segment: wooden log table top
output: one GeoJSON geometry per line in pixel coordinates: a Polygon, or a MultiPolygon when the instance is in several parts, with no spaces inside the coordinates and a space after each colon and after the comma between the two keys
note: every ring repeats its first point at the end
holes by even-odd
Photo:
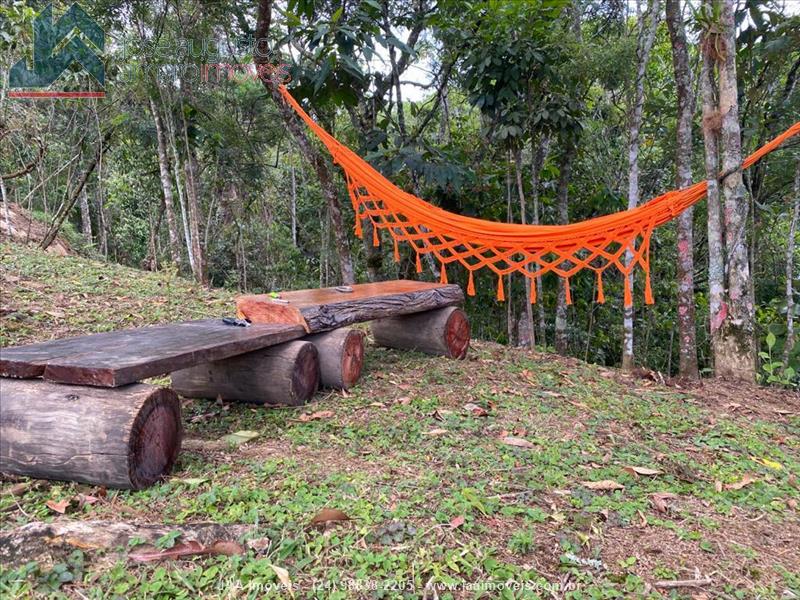
{"type": "Polygon", "coordinates": [[[291,324],[252,325],[247,327],[225,325],[220,318],[117,331],[63,339],[17,347],[0,348],[0,376],[27,378],[40,377],[53,382],[108,387],[117,387],[147,378],[166,374],[202,363],[224,359],[302,337],[305,333],[303,327],[291,324]]]}
{"type": "Polygon", "coordinates": [[[236,299],[237,315],[254,323],[277,323],[302,325],[309,334],[334,329],[355,323],[431,310],[463,303],[465,297],[459,285],[434,283],[409,280],[394,280],[380,282],[353,285],[346,288],[325,288],[283,292],[276,294],[242,296],[236,299]]]}

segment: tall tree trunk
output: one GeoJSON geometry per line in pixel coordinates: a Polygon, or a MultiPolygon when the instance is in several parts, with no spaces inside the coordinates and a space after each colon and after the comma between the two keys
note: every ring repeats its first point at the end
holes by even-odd
{"type": "MultiPolygon", "coordinates": [[[[707,234],[709,259],[708,270],[710,334],[713,358],[717,355],[720,337],[720,327],[723,319],[724,267],[723,225],[718,176],[719,172],[719,140],[720,120],[717,108],[717,93],[714,52],[715,42],[713,34],[703,32],[701,41],[702,61],[700,85],[702,100],[705,175],[707,182],[707,234]]],[[[710,0],[706,0],[706,6],[710,6],[710,0]]]]}
{"type": "Polygon", "coordinates": [[[174,211],[174,205],[169,160],[167,152],[167,146],[162,118],[154,100],[150,97],[149,104],[151,113],[155,124],[160,178],[164,200],[165,213],[168,231],[170,254],[172,262],[176,265],[180,265],[180,244],[174,211]]]}
{"type": "Polygon", "coordinates": [[[738,106],[738,91],[736,73],[735,30],[734,15],[736,4],[734,0],[723,0],[721,22],[723,55],[719,63],[719,108],[721,120],[721,169],[727,176],[721,181],[721,190],[724,206],[727,291],[725,299],[725,316],[722,321],[720,342],[715,362],[715,371],[717,376],[751,381],[755,379],[756,354],[755,341],[755,314],[753,301],[750,292],[750,270],[747,239],[747,226],[749,207],[744,197],[741,167],[742,156],[738,106]]]}
{"type": "MultiPolygon", "coordinates": [[[[629,116],[628,177],[628,210],[638,206],[640,194],[639,181],[639,163],[640,133],[644,102],[644,88],[646,68],[654,41],[660,14],[660,0],[649,0],[648,10],[642,14],[637,1],[637,68],[629,116]]],[[[622,368],[628,370],[634,367],[634,315],[633,306],[624,307],[623,326],[624,336],[622,358],[622,368]]],[[[630,264],[632,257],[632,251],[626,251],[625,264],[630,264]]],[[[628,276],[628,285],[633,289],[633,273],[631,272],[628,276]]]]}
{"type": "MultiPolygon", "coordinates": [[[[315,171],[324,197],[328,205],[335,236],[339,262],[340,275],[343,283],[350,284],[356,282],[348,238],[343,223],[341,206],[339,200],[337,187],[328,161],[318,148],[311,144],[303,125],[298,119],[291,108],[283,99],[276,84],[267,72],[261,78],[262,83],[272,97],[278,107],[284,121],[304,156],[308,159],[315,171]]],[[[267,41],[271,23],[272,0],[259,0],[255,35],[256,45],[254,53],[254,63],[259,66],[268,64],[270,55],[267,41]]]]}
{"type": "Polygon", "coordinates": [[[81,219],[81,232],[87,244],[91,246],[93,239],[92,233],[91,218],[88,197],[85,186],[83,187],[79,199],[79,207],[81,219]]]}
{"type": "Polygon", "coordinates": [[[293,245],[297,247],[298,240],[297,235],[297,193],[295,167],[292,164],[291,169],[291,229],[293,245]]]}
{"type": "Polygon", "coordinates": [[[184,186],[181,178],[182,164],[178,150],[175,131],[177,126],[173,121],[172,113],[167,110],[165,120],[168,140],[172,155],[174,168],[173,173],[175,181],[175,187],[177,192],[184,237],[190,269],[194,274],[195,268],[194,256],[192,249],[192,244],[186,205],[183,192],[184,186]]]}
{"type": "MultiPolygon", "coordinates": [[[[539,192],[541,175],[541,171],[549,151],[550,138],[548,134],[541,133],[537,136],[532,136],[531,140],[532,144],[531,183],[532,210],[533,208],[532,224],[536,225],[540,224],[539,192]],[[538,136],[538,143],[535,142],[538,136]]],[[[543,289],[541,277],[536,277],[535,282],[537,297],[537,314],[539,329],[539,339],[541,346],[545,347],[547,343],[543,289]]],[[[536,270],[540,269],[537,265],[536,270]]]]}
{"type": "MultiPolygon", "coordinates": [[[[677,94],[676,184],[679,189],[692,185],[692,121],[695,103],[692,86],[692,80],[687,45],[680,0],[666,0],[666,19],[672,46],[672,58],[677,94]]],[[[678,290],[679,373],[682,377],[696,379],[699,375],[697,356],[694,290],[693,229],[693,208],[689,207],[679,216],[677,224],[677,268],[678,290]]]]}
{"type": "MultiPolygon", "coordinates": [[[[569,202],[569,184],[571,177],[572,166],[576,153],[576,148],[573,142],[568,141],[561,157],[559,167],[560,171],[557,192],[558,220],[560,224],[567,224],[569,220],[568,206],[569,202]]],[[[562,355],[566,355],[568,351],[567,312],[567,281],[560,277],[558,283],[559,287],[557,298],[555,320],[555,346],[556,352],[562,355]]]]}
{"type": "Polygon", "coordinates": [[[182,125],[186,157],[184,164],[186,183],[186,194],[189,230],[191,238],[192,254],[194,258],[193,274],[198,282],[205,285],[207,281],[207,273],[200,229],[200,224],[202,220],[202,210],[200,200],[199,179],[199,172],[195,150],[189,140],[186,119],[181,106],[182,125]]]}
{"type": "Polygon", "coordinates": [[[794,255],[796,248],[795,243],[800,215],[800,159],[796,163],[793,194],[793,208],[787,245],[785,265],[786,285],[787,329],[783,355],[784,368],[788,366],[789,356],[794,347],[795,340],[794,323],[794,312],[795,308],[793,283],[794,273],[794,255]]]}
{"type": "MultiPolygon", "coordinates": [[[[522,224],[526,224],[527,220],[526,215],[526,203],[522,175],[522,151],[521,147],[516,147],[514,151],[514,156],[516,183],[520,207],[520,220],[522,224]]],[[[525,301],[526,327],[528,328],[528,341],[531,348],[535,346],[536,342],[533,313],[533,307],[531,301],[531,279],[526,275],[524,278],[526,292],[525,301]]],[[[527,266],[525,270],[530,270],[527,266]]]]}

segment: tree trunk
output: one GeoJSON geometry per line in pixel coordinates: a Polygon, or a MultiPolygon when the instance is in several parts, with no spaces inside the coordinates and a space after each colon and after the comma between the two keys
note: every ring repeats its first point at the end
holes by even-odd
{"type": "Polygon", "coordinates": [[[795,242],[800,216],[800,159],[796,163],[793,194],[793,208],[787,245],[785,266],[786,284],[787,328],[783,356],[784,368],[788,366],[790,354],[794,347],[795,338],[794,327],[794,312],[795,308],[793,282],[794,274],[794,264],[795,242]]]}
{"type": "MultiPolygon", "coordinates": [[[[677,94],[676,184],[678,188],[686,188],[692,184],[692,122],[695,105],[686,36],[683,21],[680,0],[666,0],[666,18],[672,46],[672,58],[677,94]]],[[[679,334],[679,373],[681,377],[696,379],[699,375],[697,359],[695,311],[694,291],[693,228],[693,207],[689,207],[679,215],[677,225],[678,330],[679,334]]]]}
{"type": "MultiPolygon", "coordinates": [[[[538,137],[538,144],[532,148],[531,181],[531,192],[533,213],[532,218],[532,224],[536,225],[540,224],[539,190],[540,184],[541,172],[549,150],[550,139],[547,134],[541,133],[538,137]]],[[[538,301],[537,302],[537,313],[539,328],[539,342],[542,347],[547,346],[546,333],[546,326],[544,304],[543,289],[541,277],[536,277],[535,283],[538,301]]],[[[532,146],[534,143],[534,136],[532,136],[532,146]]],[[[538,271],[539,267],[534,267],[538,271]]]]}
{"type": "Polygon", "coordinates": [[[202,219],[202,210],[200,200],[199,179],[199,172],[195,149],[189,142],[186,119],[181,110],[186,159],[184,165],[186,180],[186,192],[188,220],[193,258],[193,274],[198,282],[205,285],[207,281],[207,273],[200,229],[200,223],[202,219]]]}
{"type": "Polygon", "coordinates": [[[465,357],[468,350],[470,339],[470,326],[468,318],[462,309],[454,306],[405,316],[375,320],[371,324],[371,330],[376,344],[388,347],[415,350],[435,355],[442,355],[451,358],[461,359],[465,357]]]}
{"type": "Polygon", "coordinates": [[[725,316],[722,322],[719,348],[715,364],[715,371],[717,376],[749,381],[755,381],[756,352],[755,343],[755,313],[750,291],[750,270],[747,239],[748,204],[745,200],[741,169],[741,136],[738,111],[738,91],[736,73],[735,33],[734,13],[736,3],[732,0],[725,0],[722,7],[721,24],[724,55],[719,63],[719,106],[721,121],[721,170],[728,175],[722,180],[721,190],[724,206],[727,292],[725,299],[725,316]]]}
{"type": "Polygon", "coordinates": [[[230,400],[263,404],[301,405],[306,403],[318,389],[320,372],[317,350],[312,343],[304,341],[292,341],[230,358],[180,370],[172,373],[172,386],[177,393],[186,397],[230,400]]]}
{"type": "Polygon", "coordinates": [[[92,232],[91,217],[87,192],[85,186],[84,186],[79,197],[79,207],[81,219],[81,232],[87,244],[91,246],[93,239],[92,232]]]}
{"type": "Polygon", "coordinates": [[[140,489],[150,486],[170,472],[179,452],[182,431],[179,399],[168,389],[138,383],[114,389],[55,384],[40,380],[3,379],[1,403],[3,417],[0,421],[0,472],[39,478],[73,481],[124,489],[140,489]]]}
{"type": "MultiPolygon", "coordinates": [[[[278,107],[284,121],[303,154],[309,161],[314,169],[319,180],[321,190],[329,208],[336,241],[341,279],[344,284],[351,284],[355,282],[355,277],[348,237],[343,224],[341,207],[338,196],[338,191],[327,159],[318,148],[311,144],[303,125],[280,94],[276,84],[266,72],[261,78],[262,83],[272,97],[278,107]]],[[[268,64],[270,55],[267,43],[271,22],[272,0],[259,0],[258,5],[255,39],[254,63],[259,66],[268,64]]]]}
{"type": "MultiPolygon", "coordinates": [[[[520,206],[520,219],[522,224],[526,224],[526,202],[522,177],[522,151],[520,147],[516,147],[514,152],[515,174],[520,206]]],[[[524,278],[526,293],[525,301],[526,323],[528,330],[528,344],[532,349],[536,343],[533,313],[533,308],[531,300],[531,279],[526,275],[524,278]]],[[[527,266],[526,270],[531,270],[527,266]]]]}
{"type": "Polygon", "coordinates": [[[713,35],[703,31],[701,43],[702,61],[700,85],[702,100],[705,175],[707,182],[707,211],[708,215],[707,230],[709,261],[708,270],[710,338],[711,338],[712,356],[716,358],[719,349],[720,329],[723,320],[724,268],[723,224],[719,188],[719,114],[717,108],[717,93],[713,50],[715,43],[713,35]]]}
{"type": "MultiPolygon", "coordinates": [[[[628,174],[628,210],[638,206],[640,197],[639,176],[639,160],[640,138],[644,101],[644,89],[646,70],[655,36],[660,14],[660,0],[649,0],[648,11],[637,14],[637,68],[629,119],[628,174]]],[[[631,370],[634,365],[634,311],[632,305],[624,307],[623,320],[623,335],[622,369],[631,370]]],[[[632,260],[632,251],[628,250],[625,256],[625,264],[629,265],[632,260]]],[[[633,271],[626,276],[631,290],[633,289],[633,271]]]]}
{"type": "Polygon", "coordinates": [[[297,227],[297,191],[296,182],[295,167],[291,165],[291,230],[293,244],[296,248],[298,244],[297,227]]]}
{"type": "Polygon", "coordinates": [[[154,100],[150,98],[149,103],[150,109],[155,125],[160,178],[162,188],[168,231],[171,262],[176,265],[180,265],[180,242],[175,218],[169,160],[167,152],[167,146],[162,118],[154,100]]]}
{"type": "MultiPolygon", "coordinates": [[[[572,142],[568,142],[561,157],[559,167],[560,171],[557,190],[558,216],[559,224],[567,224],[569,219],[569,188],[572,166],[576,153],[576,147],[572,142]]],[[[557,353],[565,356],[568,352],[569,342],[567,328],[567,288],[568,282],[564,279],[559,277],[555,319],[555,348],[557,353]]]]}

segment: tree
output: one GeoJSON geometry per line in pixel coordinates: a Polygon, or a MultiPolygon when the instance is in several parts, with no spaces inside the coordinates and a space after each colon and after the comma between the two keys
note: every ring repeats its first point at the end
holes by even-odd
{"type": "MultiPolygon", "coordinates": [[[[639,2],[637,2],[637,18],[636,27],[637,33],[636,72],[631,92],[628,117],[629,121],[628,154],[628,209],[638,206],[640,198],[639,167],[640,133],[643,118],[645,74],[660,17],[660,0],[648,0],[648,10],[642,13],[639,2]]],[[[623,326],[624,333],[622,359],[622,368],[628,370],[634,367],[634,336],[633,305],[624,307],[623,326]]],[[[632,261],[632,250],[627,250],[626,255],[626,265],[632,261]]],[[[629,287],[633,288],[633,272],[627,276],[629,287]]]]}
{"type": "MultiPolygon", "coordinates": [[[[672,47],[672,58],[677,94],[676,165],[676,187],[685,188],[693,183],[692,172],[692,123],[695,104],[686,35],[684,27],[680,0],[666,0],[666,19],[672,47]]],[[[677,284],[678,288],[677,301],[679,348],[679,372],[682,377],[694,379],[699,376],[697,358],[694,283],[693,226],[694,208],[690,207],[679,216],[677,222],[678,237],[677,242],[677,284]]]]}

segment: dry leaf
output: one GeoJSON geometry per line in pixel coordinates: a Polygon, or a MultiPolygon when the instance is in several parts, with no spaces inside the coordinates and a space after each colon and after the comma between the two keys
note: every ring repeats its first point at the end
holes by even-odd
{"type": "Polygon", "coordinates": [[[533,448],[536,446],[534,444],[522,438],[511,436],[507,436],[502,438],[502,442],[507,445],[516,447],[527,448],[533,448]]]}
{"type": "Polygon", "coordinates": [[[306,422],[328,418],[333,417],[335,412],[328,410],[324,410],[322,411],[318,411],[311,414],[304,413],[299,416],[298,420],[302,422],[306,422]]]}
{"type": "Polygon", "coordinates": [[[271,564],[270,566],[273,570],[281,583],[286,589],[292,597],[294,597],[291,580],[287,569],[271,564]]]}
{"type": "Polygon", "coordinates": [[[651,502],[656,510],[663,513],[667,513],[669,508],[666,501],[672,499],[679,497],[675,494],[670,492],[660,492],[651,494],[651,502]]]}
{"type": "Polygon", "coordinates": [[[311,525],[318,526],[324,526],[331,522],[338,522],[350,520],[350,517],[342,511],[337,509],[324,508],[312,518],[311,525]]]}
{"type": "Polygon", "coordinates": [[[49,500],[46,502],[46,506],[53,511],[60,514],[64,514],[72,501],[69,499],[59,501],[49,500]]]}
{"type": "Polygon", "coordinates": [[[723,489],[730,490],[738,490],[743,488],[757,481],[757,478],[751,474],[747,473],[739,481],[731,484],[726,484],[723,489]]]}
{"type": "Polygon", "coordinates": [[[448,433],[448,430],[440,428],[436,428],[422,433],[422,435],[431,436],[437,436],[444,435],[448,433]]]}
{"type": "Polygon", "coordinates": [[[210,554],[217,555],[232,556],[246,553],[244,547],[240,544],[234,541],[217,540],[205,549],[210,554]]]}
{"type": "Polygon", "coordinates": [[[450,521],[450,525],[452,529],[456,529],[464,524],[465,520],[464,516],[459,515],[455,517],[450,521]]]}
{"type": "Polygon", "coordinates": [[[600,491],[607,491],[620,490],[625,489],[623,485],[615,481],[611,480],[602,480],[598,481],[584,481],[580,483],[589,489],[600,491]]]}
{"type": "Polygon", "coordinates": [[[637,478],[639,475],[652,476],[657,475],[662,473],[662,471],[658,469],[654,469],[650,468],[633,466],[626,466],[622,469],[637,478]]]}
{"type": "Polygon", "coordinates": [[[411,398],[407,396],[403,396],[395,400],[395,403],[398,404],[403,405],[407,405],[411,403],[411,398]]]}
{"type": "Polygon", "coordinates": [[[719,493],[723,491],[723,484],[720,480],[715,480],[714,484],[715,490],[718,494],[719,493]]]}
{"type": "Polygon", "coordinates": [[[750,456],[751,460],[757,463],[767,467],[774,470],[783,470],[783,465],[779,462],[764,458],[760,458],[755,456],[750,456]]]}
{"type": "Polygon", "coordinates": [[[464,410],[476,416],[488,416],[488,411],[482,407],[473,403],[468,403],[463,406],[464,410]]]}

